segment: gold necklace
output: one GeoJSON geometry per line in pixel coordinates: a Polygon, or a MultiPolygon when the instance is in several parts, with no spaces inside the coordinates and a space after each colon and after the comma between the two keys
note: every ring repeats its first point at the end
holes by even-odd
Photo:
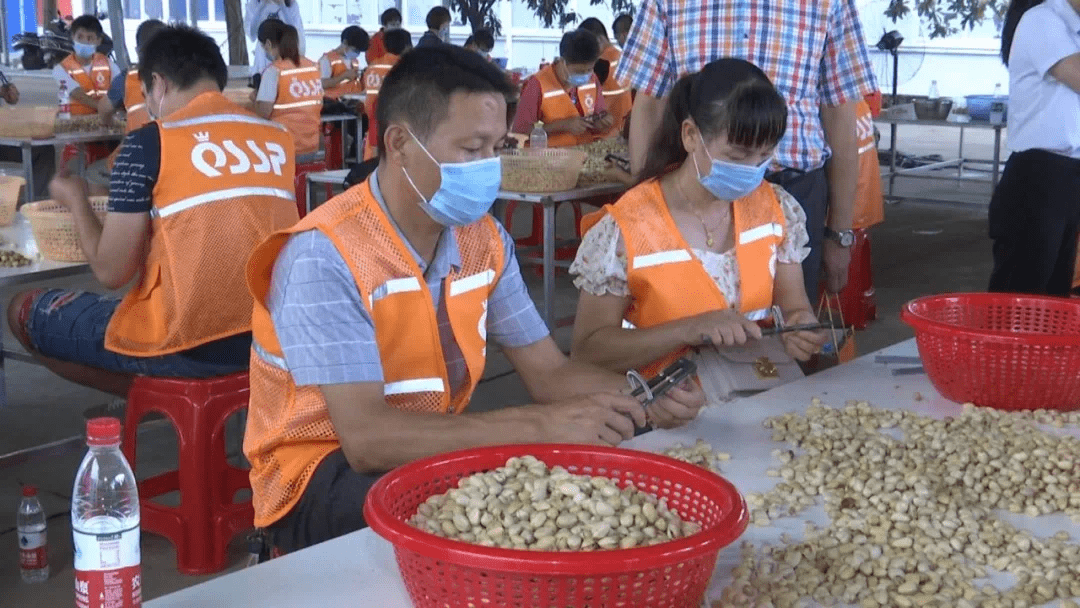
{"type": "Polygon", "coordinates": [[[676,186],[686,205],[690,210],[699,220],[705,233],[707,247],[712,248],[714,247],[715,243],[712,233],[702,214],[700,212],[690,201],[689,197],[686,195],[680,182],[676,179],[676,186]]]}

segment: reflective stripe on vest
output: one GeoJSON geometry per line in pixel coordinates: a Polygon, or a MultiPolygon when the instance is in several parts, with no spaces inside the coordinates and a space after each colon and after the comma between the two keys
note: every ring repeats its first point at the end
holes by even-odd
{"type": "Polygon", "coordinates": [[[441,378],[419,378],[388,383],[384,385],[384,396],[402,395],[414,393],[435,392],[446,392],[445,384],[441,378]]]}
{"type": "Polygon", "coordinates": [[[171,204],[166,207],[153,209],[152,213],[155,217],[164,218],[175,214],[204,204],[237,198],[245,196],[252,196],[281,199],[295,203],[295,195],[293,191],[273,188],[257,187],[241,187],[210,192],[186,198],[171,204]]]}
{"type": "Polygon", "coordinates": [[[235,114],[220,114],[222,115],[201,116],[162,123],[162,127],[168,129],[185,127],[204,124],[236,123],[251,124],[275,128],[285,132],[285,128],[281,125],[272,121],[266,120],[253,115],[235,114]]]}
{"type": "Polygon", "coordinates": [[[784,233],[784,229],[782,225],[775,223],[769,223],[744,231],[739,234],[739,245],[743,245],[757,241],[765,238],[774,237],[782,237],[784,233]]]}
{"type": "Polygon", "coordinates": [[[634,257],[632,267],[638,269],[665,264],[690,261],[692,257],[690,252],[684,249],[676,250],[663,251],[634,257]]]}
{"type": "Polygon", "coordinates": [[[495,276],[495,272],[489,269],[481,273],[474,274],[451,282],[450,287],[450,297],[457,296],[473,290],[488,286],[494,281],[495,276]]]}

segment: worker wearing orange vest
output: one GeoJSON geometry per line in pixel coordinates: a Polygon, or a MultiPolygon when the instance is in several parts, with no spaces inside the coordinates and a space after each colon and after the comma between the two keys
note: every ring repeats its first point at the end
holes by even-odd
{"type": "Polygon", "coordinates": [[[543,122],[548,135],[548,145],[553,148],[586,144],[601,138],[615,123],[607,111],[600,85],[593,71],[600,54],[599,43],[595,35],[585,30],[579,29],[565,34],[560,43],[560,58],[553,64],[546,66],[526,82],[521,94],[512,129],[514,133],[529,135],[537,122],[543,122]]]}
{"type": "Polygon", "coordinates": [[[160,30],[146,45],[139,68],[153,122],[128,135],[113,172],[108,212],[102,222],[92,210],[83,179],[60,174],[49,187],[54,200],[71,210],[90,267],[101,284],[113,290],[137,279],[122,300],[82,291],[42,290],[16,295],[9,310],[13,331],[26,348],[46,366],[67,379],[124,397],[135,375],[211,378],[247,369],[251,340],[251,297],[245,288],[244,267],[254,247],[269,235],[297,221],[293,191],[294,163],[291,137],[281,126],[259,118],[227,100],[221,93],[229,73],[215,40],[191,28],[179,25],[160,30]]]}
{"type": "MultiPolygon", "coordinates": [[[[385,143],[377,169],[366,182],[325,203],[292,228],[273,235],[253,254],[247,274],[255,303],[250,405],[244,450],[250,461],[255,526],[267,528],[277,549],[290,552],[365,527],[362,505],[367,490],[380,473],[426,456],[474,446],[533,441],[616,443],[633,435],[634,423],[645,423],[641,404],[618,393],[626,384],[625,377],[570,361],[558,351],[527,293],[514,254],[513,240],[486,212],[498,193],[501,176],[497,147],[506,134],[506,97],[512,90],[502,72],[476,54],[449,44],[411,51],[402,57],[382,88],[385,143]],[[488,337],[508,354],[540,404],[492,412],[465,413],[485,365],[488,337]],[[442,112],[406,102],[407,95],[424,99],[442,112]],[[614,394],[579,397],[602,389],[614,394]]],[[[671,426],[694,416],[705,397],[693,387],[650,406],[649,413],[671,426]]]]}
{"type": "Polygon", "coordinates": [[[294,27],[277,20],[269,20],[260,25],[259,40],[273,63],[263,72],[256,98],[256,113],[282,125],[293,135],[296,155],[307,155],[318,151],[321,131],[321,112],[324,95],[319,67],[308,59],[299,55],[298,31],[294,27]]]}
{"type": "MultiPolygon", "coordinates": [[[[582,293],[577,314],[573,351],[575,356],[621,373],[635,368],[648,378],[697,346],[729,347],[763,337],[756,321],[768,318],[773,305],[779,306],[789,324],[817,323],[805,290],[800,263],[808,252],[805,217],[796,201],[781,188],[763,181],[766,169],[786,127],[786,104],[763,72],[748,62],[730,57],[707,64],[701,72],[681,78],[672,90],[664,123],[675,132],[661,134],[665,141],[682,141],[680,148],[655,147],[641,176],[644,180],[616,203],[584,218],[586,232],[571,270],[582,293]],[[715,107],[749,108],[743,97],[759,100],[750,116],[717,115],[715,107]],[[727,133],[744,134],[729,140],[727,133]]],[[[793,332],[782,336],[787,353],[805,361],[826,342],[823,333],[793,332]]]]}
{"type": "Polygon", "coordinates": [[[875,136],[872,110],[867,100],[858,100],[856,121],[859,158],[859,174],[856,191],[853,221],[853,229],[864,229],[884,222],[884,202],[881,183],[880,167],[875,136]]]}
{"type": "Polygon", "coordinates": [[[105,96],[115,76],[122,73],[114,61],[98,52],[97,48],[102,42],[104,33],[100,21],[92,15],[83,15],[72,21],[71,32],[74,51],[52,70],[55,79],[67,86],[70,97],[70,113],[74,116],[83,116],[97,114],[99,109],[99,103],[105,96]]]}
{"type": "Polygon", "coordinates": [[[607,29],[599,19],[593,17],[583,21],[580,27],[593,33],[598,39],[601,49],[599,65],[607,63],[602,75],[603,96],[608,112],[612,115],[613,125],[607,136],[615,136],[622,133],[633,104],[631,92],[628,86],[617,81],[614,77],[622,52],[609,39],[607,29]]]}
{"type": "Polygon", "coordinates": [[[388,30],[384,37],[386,53],[373,64],[369,65],[365,71],[363,77],[365,88],[365,107],[368,117],[368,129],[364,153],[364,161],[370,160],[378,156],[379,145],[379,130],[376,114],[379,96],[383,81],[404,54],[412,49],[412,38],[408,31],[401,29],[388,30]]]}
{"type": "Polygon", "coordinates": [[[363,85],[360,78],[361,72],[359,57],[368,48],[369,40],[367,32],[358,26],[349,26],[341,32],[341,43],[339,47],[323,55],[319,62],[319,66],[325,98],[336,100],[347,94],[358,94],[363,92],[363,85]]]}

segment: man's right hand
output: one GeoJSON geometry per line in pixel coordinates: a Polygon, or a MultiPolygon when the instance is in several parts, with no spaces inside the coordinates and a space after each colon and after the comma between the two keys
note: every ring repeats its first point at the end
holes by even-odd
{"type": "Polygon", "coordinates": [[[580,135],[586,132],[589,128],[589,124],[584,117],[577,116],[555,121],[549,125],[549,132],[557,133],[564,132],[576,135],[580,135]]]}
{"type": "Polygon", "coordinates": [[[634,436],[635,426],[644,427],[647,423],[644,409],[638,401],[630,396],[608,393],[597,393],[586,396],[551,404],[534,406],[541,415],[541,436],[543,441],[551,443],[606,444],[614,446],[634,436]]]}
{"type": "Polygon", "coordinates": [[[761,329],[755,322],[751,321],[739,312],[731,308],[722,310],[712,311],[681,320],[683,341],[688,346],[710,345],[715,346],[733,346],[746,344],[749,339],[762,339],[761,329]]]}

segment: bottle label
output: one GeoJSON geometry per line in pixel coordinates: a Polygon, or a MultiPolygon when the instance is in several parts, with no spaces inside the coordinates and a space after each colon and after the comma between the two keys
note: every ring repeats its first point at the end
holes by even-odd
{"type": "Polygon", "coordinates": [[[138,526],[121,532],[104,534],[89,534],[73,531],[76,602],[76,608],[139,608],[141,604],[140,530],[138,526]]]}
{"type": "Polygon", "coordinates": [[[37,570],[45,568],[48,564],[47,557],[47,536],[45,530],[38,532],[20,532],[19,536],[20,554],[20,568],[23,570],[37,570]]]}

